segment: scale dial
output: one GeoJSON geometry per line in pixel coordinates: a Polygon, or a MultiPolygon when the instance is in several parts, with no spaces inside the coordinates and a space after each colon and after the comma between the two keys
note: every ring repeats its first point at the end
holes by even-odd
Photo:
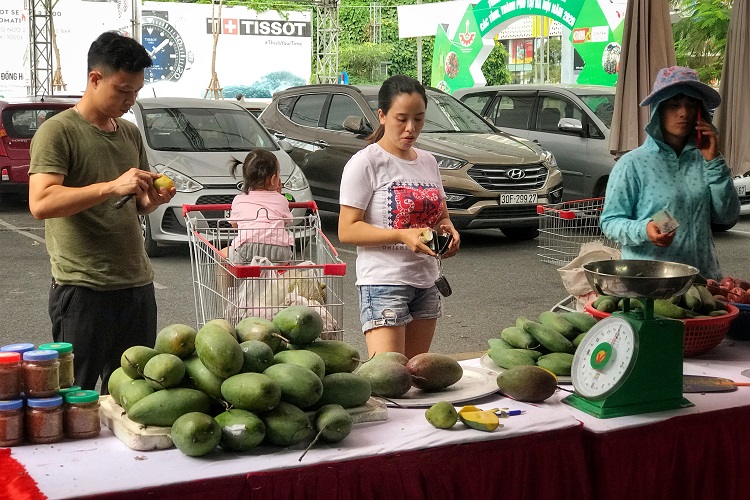
{"type": "Polygon", "coordinates": [[[576,350],[571,373],[573,385],[577,393],[586,398],[593,400],[603,399],[617,390],[627,378],[636,362],[638,351],[638,336],[636,332],[628,321],[619,317],[610,317],[597,323],[584,338],[576,350]]]}

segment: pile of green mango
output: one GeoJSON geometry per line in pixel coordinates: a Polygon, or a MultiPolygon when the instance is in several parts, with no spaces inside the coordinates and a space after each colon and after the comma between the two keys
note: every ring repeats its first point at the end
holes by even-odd
{"type": "Polygon", "coordinates": [[[235,325],[223,319],[209,321],[197,331],[190,326],[179,324],[168,325],[158,333],[154,347],[134,346],[122,353],[121,367],[114,371],[108,382],[108,390],[115,402],[122,406],[130,420],[143,425],[171,427],[171,438],[176,447],[188,456],[203,456],[219,446],[225,450],[244,452],[262,443],[280,446],[289,446],[313,437],[327,441],[340,441],[350,433],[353,421],[347,409],[364,405],[373,393],[370,381],[352,372],[360,365],[358,351],[343,341],[318,339],[323,330],[322,318],[314,309],[303,306],[291,306],[280,311],[271,321],[261,318],[245,318],[235,325]]]}
{"type": "MultiPolygon", "coordinates": [[[[711,294],[704,285],[692,285],[684,294],[675,296],[669,299],[654,299],[654,313],[660,316],[676,319],[686,319],[727,315],[726,304],[711,294]]],[[[600,295],[592,304],[595,309],[606,313],[610,313],[622,309],[622,297],[600,295]]],[[[630,309],[643,309],[643,304],[639,299],[630,298],[630,309]]]]}
{"type": "Polygon", "coordinates": [[[508,369],[518,366],[538,366],[546,369],[558,376],[569,376],[572,368],[573,354],[588,330],[595,324],[596,320],[587,314],[578,312],[561,312],[545,311],[539,314],[538,321],[533,321],[524,316],[518,317],[514,326],[504,328],[500,333],[499,338],[488,338],[489,349],[488,354],[492,361],[501,368],[508,369]]]}

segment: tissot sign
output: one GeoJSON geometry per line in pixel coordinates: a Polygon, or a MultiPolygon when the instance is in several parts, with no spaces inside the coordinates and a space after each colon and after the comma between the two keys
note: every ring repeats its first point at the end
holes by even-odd
{"type": "MultiPolygon", "coordinates": [[[[221,34],[232,35],[267,36],[272,36],[311,37],[311,22],[276,21],[224,18],[220,20],[221,34]]],[[[214,22],[209,17],[206,21],[207,33],[212,34],[214,22]]]]}
{"type": "MultiPolygon", "coordinates": [[[[223,6],[218,22],[220,27],[215,69],[225,97],[233,97],[240,92],[247,97],[271,97],[272,93],[292,85],[306,84],[310,79],[312,45],[310,12],[279,13],[274,11],[260,13],[239,6],[223,6]]],[[[152,58],[153,65],[145,71],[145,86],[140,95],[203,97],[210,82],[213,52],[212,6],[205,4],[188,4],[148,1],[139,3],[140,40],[152,58]]],[[[86,52],[92,41],[103,31],[118,30],[130,35],[133,13],[127,11],[132,2],[112,0],[58,0],[53,12],[63,78],[68,90],[55,93],[82,93],[86,84],[86,52]]],[[[28,11],[24,10],[24,0],[0,0],[0,46],[3,50],[0,59],[0,96],[22,96],[28,93],[30,72],[28,11]]]]}

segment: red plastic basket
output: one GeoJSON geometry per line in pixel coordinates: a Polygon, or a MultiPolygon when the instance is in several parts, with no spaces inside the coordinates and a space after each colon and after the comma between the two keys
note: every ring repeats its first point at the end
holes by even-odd
{"type": "MultiPolygon", "coordinates": [[[[683,357],[692,357],[707,352],[715,347],[724,339],[728,332],[732,323],[739,314],[739,309],[731,303],[727,305],[728,313],[724,315],[715,317],[680,319],[684,324],[684,344],[683,357]]],[[[594,298],[584,306],[585,311],[597,319],[602,319],[610,316],[610,313],[603,312],[598,310],[593,307],[594,298]]]]}

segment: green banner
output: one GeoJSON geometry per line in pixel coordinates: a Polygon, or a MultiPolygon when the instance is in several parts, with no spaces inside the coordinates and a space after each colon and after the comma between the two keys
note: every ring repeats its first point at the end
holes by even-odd
{"type": "Polygon", "coordinates": [[[607,18],[597,0],[481,0],[475,5],[469,5],[452,39],[443,24],[438,26],[435,41],[430,84],[449,93],[457,89],[471,87],[485,82],[481,67],[494,45],[493,37],[510,23],[513,18],[532,15],[550,17],[572,30],[571,41],[586,65],[576,82],[592,84],[616,85],[623,23],[619,24],[614,32],[610,29],[607,18]]]}
{"type": "Polygon", "coordinates": [[[575,24],[585,0],[482,0],[473,7],[482,38],[501,23],[515,17],[534,15],[549,17],[572,29],[575,24]]]}

